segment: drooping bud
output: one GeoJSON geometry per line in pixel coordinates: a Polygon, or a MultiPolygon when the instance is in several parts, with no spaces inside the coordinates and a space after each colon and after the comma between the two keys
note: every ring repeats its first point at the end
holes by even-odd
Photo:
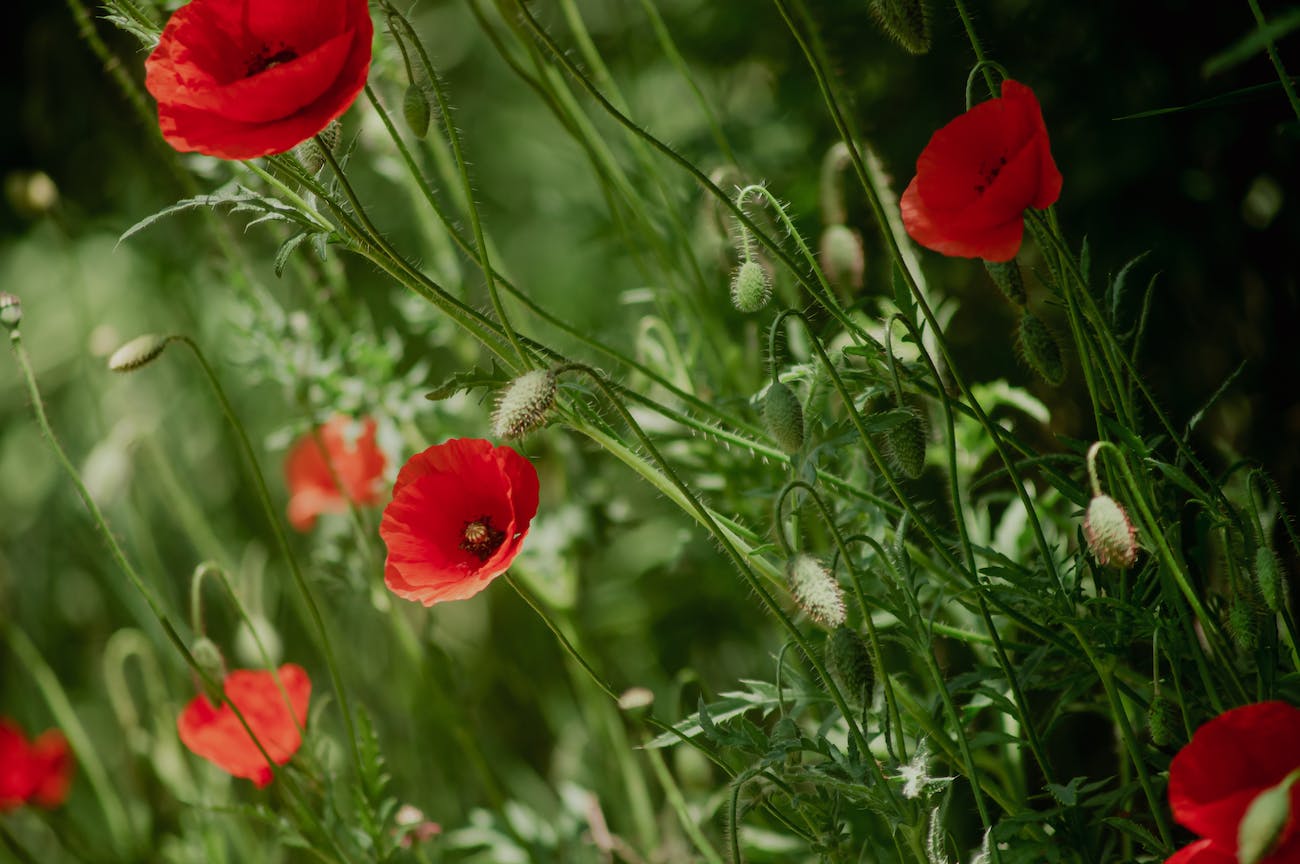
{"type": "Polygon", "coordinates": [[[198,668],[209,679],[216,684],[216,691],[214,695],[211,687],[206,688],[209,692],[208,697],[214,704],[218,704],[222,697],[220,685],[224,678],[226,673],[224,660],[218,647],[208,637],[200,637],[193,645],[191,653],[198,668]]]}
{"type": "Polygon", "coordinates": [[[108,367],[112,372],[122,373],[134,371],[152,362],[164,352],[172,337],[155,334],[143,334],[128,342],[116,350],[108,359],[108,367]]]}
{"type": "Polygon", "coordinates": [[[931,43],[931,35],[928,9],[925,0],[871,0],[871,11],[882,29],[910,53],[917,55],[928,53],[931,43]]]}
{"type": "Polygon", "coordinates": [[[821,236],[819,246],[821,267],[831,285],[845,292],[853,291],[862,288],[865,268],[865,255],[862,238],[857,231],[841,224],[834,224],[826,227],[821,236]]]}
{"type": "Polygon", "coordinates": [[[1026,310],[1020,321],[1019,344],[1023,357],[1033,370],[1045,381],[1056,387],[1065,379],[1065,368],[1060,348],[1054,336],[1041,319],[1026,310]]]}
{"type": "Polygon", "coordinates": [[[994,282],[1008,299],[1018,306],[1023,307],[1026,303],[1027,297],[1022,274],[1018,263],[1014,258],[1007,262],[996,262],[984,261],[985,268],[994,282]]]}
{"type": "Polygon", "coordinates": [[[731,300],[736,309],[745,313],[751,313],[761,310],[769,301],[772,291],[771,280],[765,268],[755,259],[743,261],[734,273],[730,288],[731,300]]]}
{"type": "Polygon", "coordinates": [[[829,671],[847,697],[863,705],[870,705],[875,680],[874,671],[869,651],[862,637],[857,630],[841,624],[833,630],[827,640],[826,658],[829,671]]]}
{"type": "Polygon", "coordinates": [[[812,619],[825,626],[833,628],[842,625],[846,618],[842,588],[834,575],[813,556],[800,553],[787,562],[786,575],[793,597],[798,604],[812,619]]]}
{"type": "Polygon", "coordinates": [[[802,406],[792,389],[781,381],[774,381],[768,389],[764,400],[763,415],[768,432],[785,453],[794,454],[802,448],[805,438],[805,427],[802,406]]]}
{"type": "Polygon", "coordinates": [[[886,454],[895,469],[912,480],[918,478],[924,472],[928,430],[924,414],[913,409],[908,409],[909,417],[899,424],[892,427],[885,433],[886,454]]]}
{"type": "Polygon", "coordinates": [[[16,295],[6,292],[0,292],[0,325],[4,326],[6,330],[13,331],[18,327],[22,319],[22,309],[20,301],[16,295]]]}
{"type": "Polygon", "coordinates": [[[326,157],[321,148],[321,142],[327,147],[331,153],[336,149],[341,138],[341,124],[336,120],[325,127],[316,137],[308,139],[297,146],[294,151],[309,174],[315,175],[322,169],[326,161],[326,157]]]}
{"type": "Polygon", "coordinates": [[[557,393],[557,380],[555,374],[549,370],[532,370],[516,378],[500,392],[492,420],[492,429],[495,437],[506,439],[518,438],[544,425],[555,402],[557,393]]]}
{"type": "Polygon", "coordinates": [[[1255,558],[1255,577],[1261,595],[1267,608],[1274,613],[1282,612],[1287,606],[1286,582],[1278,559],[1274,551],[1266,545],[1262,544],[1257,547],[1255,558]]]}
{"type": "Polygon", "coordinates": [[[1236,596],[1230,605],[1227,621],[1227,631],[1233,643],[1240,652],[1247,654],[1253,652],[1258,644],[1259,626],[1258,617],[1255,609],[1249,601],[1241,596],[1236,596]]]}
{"type": "Polygon", "coordinates": [[[1158,694],[1153,697],[1147,713],[1147,723],[1152,743],[1164,748],[1181,741],[1182,733],[1178,706],[1164,694],[1158,694]]]}
{"type": "Polygon", "coordinates": [[[1126,569],[1135,563],[1138,549],[1135,529],[1122,505],[1106,494],[1093,497],[1086,511],[1083,526],[1084,534],[1091,552],[1100,564],[1114,566],[1119,569],[1126,569]]]}
{"type": "Polygon", "coordinates": [[[413,81],[406,90],[403,101],[403,112],[405,120],[412,133],[418,138],[426,138],[430,121],[431,109],[427,88],[421,83],[417,81],[413,81]]]}

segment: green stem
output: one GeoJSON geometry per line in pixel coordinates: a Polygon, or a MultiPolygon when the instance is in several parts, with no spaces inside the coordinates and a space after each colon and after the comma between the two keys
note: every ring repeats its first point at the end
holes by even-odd
{"type": "Polygon", "coordinates": [[[1247,0],[1257,25],[1258,30],[1264,38],[1267,53],[1278,76],[1291,107],[1297,118],[1300,119],[1300,99],[1288,74],[1278,54],[1273,38],[1267,34],[1266,21],[1257,0],[1247,0]]]}

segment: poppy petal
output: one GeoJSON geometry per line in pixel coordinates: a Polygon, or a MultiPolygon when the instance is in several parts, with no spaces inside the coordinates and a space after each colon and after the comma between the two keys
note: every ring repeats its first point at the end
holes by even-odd
{"type": "Polygon", "coordinates": [[[1237,859],[1234,852],[1226,851],[1211,840],[1204,839],[1185,846],[1172,856],[1165,860],[1165,864],[1237,864],[1237,859]]]}

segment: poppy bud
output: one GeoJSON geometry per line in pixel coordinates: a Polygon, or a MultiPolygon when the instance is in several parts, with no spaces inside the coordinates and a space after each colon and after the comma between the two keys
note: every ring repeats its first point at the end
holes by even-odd
{"type": "Polygon", "coordinates": [[[924,414],[908,408],[909,417],[901,423],[890,428],[885,435],[885,440],[887,455],[896,470],[912,479],[918,478],[924,470],[928,432],[924,414]]]}
{"type": "Polygon", "coordinates": [[[984,261],[984,265],[991,278],[1003,293],[1012,303],[1022,307],[1026,304],[1027,296],[1023,281],[1023,277],[1018,262],[1014,258],[1006,262],[998,262],[984,261]]]}
{"type": "Polygon", "coordinates": [[[1255,559],[1255,577],[1262,597],[1267,608],[1274,613],[1282,612],[1287,607],[1286,584],[1277,556],[1270,547],[1261,544],[1257,549],[1255,559]]]}
{"type": "Polygon", "coordinates": [[[408,87],[405,93],[403,103],[403,112],[407,125],[415,136],[422,139],[427,135],[430,120],[431,110],[428,95],[425,87],[419,82],[412,82],[408,87]]]}
{"type": "Polygon", "coordinates": [[[789,386],[776,380],[768,389],[764,402],[763,413],[768,433],[785,452],[792,454],[797,452],[803,447],[805,436],[805,428],[802,407],[797,397],[789,386]]]}
{"type": "Polygon", "coordinates": [[[144,334],[133,339],[116,350],[108,359],[108,367],[111,371],[121,373],[134,371],[152,362],[161,355],[171,340],[171,337],[154,334],[144,334]]]}
{"type": "Polygon", "coordinates": [[[1024,359],[1042,379],[1053,386],[1058,386],[1065,378],[1065,369],[1060,348],[1055,338],[1045,324],[1036,316],[1026,310],[1021,318],[1019,346],[1024,359]]]}
{"type": "Polygon", "coordinates": [[[1227,631],[1234,644],[1241,653],[1252,653],[1257,646],[1259,633],[1258,620],[1255,610],[1247,599],[1237,596],[1233,600],[1229,610],[1227,621],[1227,631]]]}
{"type": "Polygon", "coordinates": [[[1085,537],[1092,554],[1100,564],[1114,566],[1120,569],[1126,569],[1134,564],[1137,554],[1136,531],[1123,507],[1108,495],[1098,495],[1093,497],[1086,511],[1083,526],[1085,537]]]}
{"type": "MultiPolygon", "coordinates": [[[[219,649],[212,640],[202,636],[193,645],[191,653],[198,668],[219,687],[226,674],[224,660],[219,649]]],[[[221,693],[212,694],[214,703],[220,701],[221,693]]]]}
{"type": "Polygon", "coordinates": [[[765,268],[755,260],[750,259],[743,262],[733,275],[730,292],[733,305],[741,312],[750,313],[761,310],[769,301],[772,290],[771,280],[765,268]]]}
{"type": "Polygon", "coordinates": [[[1180,721],[1178,708],[1176,704],[1166,696],[1158,694],[1153,697],[1147,713],[1147,723],[1152,743],[1160,747],[1165,747],[1180,741],[1180,721]]]}
{"type": "Polygon", "coordinates": [[[800,553],[787,563],[786,574],[795,602],[812,618],[827,627],[837,627],[843,624],[846,616],[842,589],[837,579],[813,556],[800,553]]]}
{"type": "Polygon", "coordinates": [[[871,10],[881,28],[911,54],[918,55],[928,53],[931,43],[931,36],[928,9],[925,0],[871,0],[871,10]]]}
{"type": "Polygon", "coordinates": [[[870,704],[875,678],[869,652],[864,641],[858,631],[845,625],[840,625],[833,630],[827,640],[826,659],[829,670],[838,685],[844,690],[847,697],[866,705],[870,704]]]}
{"type": "Polygon", "coordinates": [[[322,141],[332,153],[337,146],[341,138],[341,124],[335,120],[325,127],[316,138],[307,139],[297,146],[294,151],[309,174],[315,175],[323,168],[327,158],[321,148],[322,141]]]}
{"type": "Polygon", "coordinates": [[[821,236],[819,245],[821,266],[829,282],[839,290],[862,288],[865,266],[865,256],[862,239],[858,232],[841,224],[834,224],[826,227],[821,236]]]}
{"type": "Polygon", "coordinates": [[[499,438],[508,439],[518,438],[544,425],[555,402],[557,391],[557,377],[549,370],[532,370],[516,378],[500,392],[492,420],[493,435],[499,438]]]}
{"type": "Polygon", "coordinates": [[[7,292],[0,292],[0,323],[9,331],[16,330],[22,319],[22,309],[20,301],[17,296],[7,292]]]}

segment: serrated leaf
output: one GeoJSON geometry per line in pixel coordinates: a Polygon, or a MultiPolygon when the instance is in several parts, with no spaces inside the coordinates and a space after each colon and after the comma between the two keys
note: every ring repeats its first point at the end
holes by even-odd
{"type": "Polygon", "coordinates": [[[190,210],[206,207],[216,207],[227,204],[238,205],[243,202],[255,199],[260,196],[250,192],[237,193],[219,192],[214,194],[197,196],[179,201],[137,222],[121,235],[118,240],[119,244],[166,217],[190,210]]]}
{"type": "Polygon", "coordinates": [[[1144,251],[1131,259],[1123,266],[1111,282],[1108,291],[1108,299],[1112,327],[1118,326],[1119,316],[1119,310],[1124,292],[1127,278],[1133,269],[1151,253],[1144,251]]]}
{"type": "Polygon", "coordinates": [[[491,371],[486,371],[477,366],[470,370],[455,373],[426,394],[425,398],[431,401],[439,401],[449,398],[462,390],[467,391],[475,389],[495,389],[509,380],[493,359],[491,371]]]}
{"type": "Polygon", "coordinates": [[[1202,406],[1189,419],[1184,432],[1183,438],[1189,438],[1193,432],[1203,419],[1206,413],[1217,403],[1245,369],[1248,361],[1244,359],[1238,366],[1223,382],[1202,406]]]}
{"type": "Polygon", "coordinates": [[[274,259],[274,272],[277,277],[281,277],[293,252],[304,242],[314,236],[304,232],[295,235],[286,240],[278,249],[274,259]]]}

